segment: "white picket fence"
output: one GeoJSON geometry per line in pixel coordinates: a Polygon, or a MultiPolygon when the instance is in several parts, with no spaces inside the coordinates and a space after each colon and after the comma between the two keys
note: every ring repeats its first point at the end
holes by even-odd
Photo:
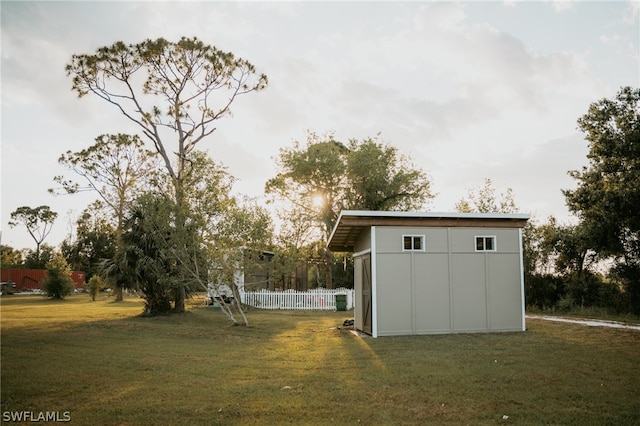
{"type": "Polygon", "coordinates": [[[303,292],[293,290],[279,291],[268,291],[264,290],[253,292],[240,292],[241,299],[244,304],[258,308],[265,309],[300,310],[336,310],[336,295],[346,295],[346,310],[354,308],[354,289],[339,288],[341,289],[315,289],[303,292]]]}

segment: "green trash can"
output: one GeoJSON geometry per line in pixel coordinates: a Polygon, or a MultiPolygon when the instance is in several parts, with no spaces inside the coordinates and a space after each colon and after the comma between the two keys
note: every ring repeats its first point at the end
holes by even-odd
{"type": "Polygon", "coordinates": [[[335,296],[336,306],[336,310],[339,311],[346,311],[347,309],[347,295],[345,294],[336,294],[335,296]]]}

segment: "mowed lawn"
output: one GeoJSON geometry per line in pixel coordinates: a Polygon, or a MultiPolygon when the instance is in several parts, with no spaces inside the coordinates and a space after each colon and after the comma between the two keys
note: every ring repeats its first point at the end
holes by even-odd
{"type": "Polygon", "coordinates": [[[250,327],[232,326],[217,308],[202,306],[202,299],[193,299],[188,314],[167,317],[141,318],[142,301],[133,297],[117,304],[105,297],[92,303],[87,295],[76,295],[65,301],[52,301],[40,296],[11,296],[1,297],[1,384],[2,412],[68,412],[73,425],[340,425],[467,424],[640,425],[640,331],[527,320],[528,331],[519,333],[370,338],[357,336],[340,327],[353,312],[249,311],[250,327]]]}

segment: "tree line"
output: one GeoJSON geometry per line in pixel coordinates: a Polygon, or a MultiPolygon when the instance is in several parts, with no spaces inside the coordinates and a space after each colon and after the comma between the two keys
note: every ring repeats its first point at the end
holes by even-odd
{"type": "MultiPolygon", "coordinates": [[[[129,45],[119,42],[90,54],[73,55],[66,69],[78,96],[99,96],[141,131],[139,135],[117,133],[98,136],[90,147],[77,152],[66,151],[58,160],[75,177],[55,176],[53,194],[70,194],[91,190],[99,196],[78,218],[75,233],[64,240],[58,251],[43,243],[57,215],[46,206],[18,208],[11,216],[11,226],[24,225],[36,243],[35,254],[2,246],[2,265],[43,266],[59,260],[114,289],[118,300],[127,288],[142,292],[146,315],[185,311],[185,297],[212,284],[234,283],[234,274],[266,250],[274,254],[271,273],[279,288],[286,288],[296,277],[301,264],[307,265],[306,276],[322,287],[352,286],[352,259],[349,254],[328,252],[325,244],[341,210],[425,210],[432,197],[430,177],[394,147],[376,137],[338,141],[333,134],[307,133],[306,140],[281,149],[276,161],[277,173],[265,183],[265,191],[277,214],[277,220],[253,199],[232,195],[234,176],[197,147],[214,133],[217,121],[230,114],[232,104],[241,96],[267,88],[268,80],[251,63],[193,38],[183,38],[176,42],[159,39],[129,45]]],[[[571,305],[605,304],[619,310],[639,312],[640,245],[637,210],[640,199],[638,89],[622,88],[615,99],[597,101],[578,122],[590,144],[589,167],[570,173],[579,183],[577,190],[565,191],[568,207],[578,217],[579,225],[559,225],[552,217],[544,224],[530,223],[525,231],[525,264],[527,303],[544,308],[571,305]],[[603,273],[598,269],[606,260],[608,267],[603,273]]],[[[473,190],[454,207],[460,211],[516,212],[511,189],[498,195],[489,179],[482,188],[473,190]]],[[[248,323],[236,296],[234,304],[223,308],[233,322],[248,323]]]]}

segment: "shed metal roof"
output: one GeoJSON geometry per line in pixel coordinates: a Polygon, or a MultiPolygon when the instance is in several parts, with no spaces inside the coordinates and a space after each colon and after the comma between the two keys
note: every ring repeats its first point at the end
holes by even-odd
{"type": "Polygon", "coordinates": [[[438,227],[477,227],[506,228],[523,228],[530,217],[529,214],[479,213],[435,212],[372,211],[346,210],[341,212],[329,238],[327,246],[331,251],[352,251],[355,243],[363,229],[373,226],[438,227]]]}

